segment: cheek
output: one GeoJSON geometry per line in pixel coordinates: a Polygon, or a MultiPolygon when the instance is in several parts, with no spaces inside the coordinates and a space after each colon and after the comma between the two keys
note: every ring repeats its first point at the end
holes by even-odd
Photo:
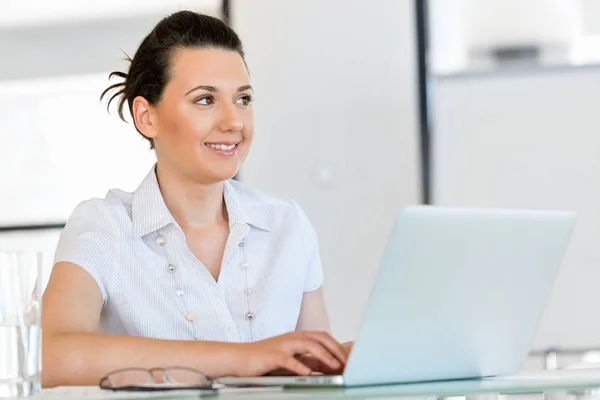
{"type": "Polygon", "coordinates": [[[164,134],[168,136],[170,142],[188,146],[192,143],[201,141],[211,132],[212,126],[212,119],[209,113],[200,113],[192,107],[183,106],[178,108],[173,108],[169,114],[165,113],[165,122],[164,126],[165,130],[164,134]]]}
{"type": "Polygon", "coordinates": [[[254,132],[253,127],[249,127],[249,129],[244,129],[242,132],[242,141],[243,139],[242,148],[242,153],[245,159],[245,157],[248,153],[252,144],[254,135],[254,132]]]}
{"type": "Polygon", "coordinates": [[[242,135],[245,141],[251,142],[254,135],[254,122],[253,115],[251,114],[246,118],[244,120],[244,126],[242,131],[242,135]]]}
{"type": "Polygon", "coordinates": [[[201,112],[197,110],[190,110],[181,121],[182,129],[186,130],[191,139],[196,141],[203,140],[211,134],[215,127],[215,118],[212,112],[201,112]]]}

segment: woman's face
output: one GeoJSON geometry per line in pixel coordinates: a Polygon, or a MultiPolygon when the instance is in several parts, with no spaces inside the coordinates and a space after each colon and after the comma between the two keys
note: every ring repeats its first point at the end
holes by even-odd
{"type": "Polygon", "coordinates": [[[170,169],[175,169],[191,180],[203,183],[213,183],[232,178],[237,172],[241,164],[246,158],[252,141],[254,126],[252,104],[253,91],[249,82],[249,76],[243,60],[237,52],[213,49],[179,49],[173,52],[170,69],[170,79],[165,88],[161,101],[150,110],[155,146],[159,163],[168,163],[170,169]]]}

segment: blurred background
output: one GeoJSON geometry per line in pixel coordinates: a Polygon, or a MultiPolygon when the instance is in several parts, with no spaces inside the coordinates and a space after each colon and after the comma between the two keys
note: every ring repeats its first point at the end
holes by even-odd
{"type": "Polygon", "coordinates": [[[44,281],[48,277],[59,232],[77,203],[92,197],[103,197],[110,187],[133,191],[156,159],[132,126],[107,113],[99,98],[111,70],[125,70],[124,53],[133,56],[138,44],[158,20],[174,10],[190,9],[223,18],[237,30],[244,42],[256,96],[256,142],[238,178],[255,188],[297,200],[310,217],[319,235],[325,274],[326,298],[335,335],[342,340],[354,338],[394,216],[403,205],[419,203],[464,206],[569,209],[579,212],[579,222],[532,350],[532,366],[554,367],[593,358],[600,343],[600,141],[598,132],[600,96],[600,0],[194,0],[0,0],[0,249],[42,250],[45,258],[44,281]]]}

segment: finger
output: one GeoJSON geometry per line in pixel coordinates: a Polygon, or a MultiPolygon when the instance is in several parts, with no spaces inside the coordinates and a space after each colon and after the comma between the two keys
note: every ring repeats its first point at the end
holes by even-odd
{"type": "Polygon", "coordinates": [[[324,332],[306,332],[307,335],[320,343],[324,347],[341,362],[345,364],[347,360],[347,352],[343,346],[330,335],[324,332]]]}
{"type": "Polygon", "coordinates": [[[309,353],[317,360],[330,367],[334,369],[340,368],[342,365],[327,349],[316,340],[309,337],[292,342],[292,349],[297,354],[309,353]]]}
{"type": "Polygon", "coordinates": [[[327,365],[317,359],[313,356],[309,354],[307,354],[299,358],[302,363],[308,367],[313,371],[318,371],[322,372],[321,370],[327,365]]]}
{"type": "Polygon", "coordinates": [[[294,357],[288,354],[284,354],[281,359],[279,363],[279,367],[292,372],[298,375],[311,375],[312,370],[294,357]]]}
{"type": "Polygon", "coordinates": [[[354,342],[352,341],[348,342],[346,342],[342,344],[342,345],[346,351],[347,355],[348,353],[349,355],[352,350],[354,342]]]}
{"type": "Polygon", "coordinates": [[[279,368],[277,369],[272,371],[266,374],[268,376],[290,376],[297,375],[297,373],[292,372],[284,368],[279,368]]]}
{"type": "Polygon", "coordinates": [[[338,374],[342,373],[344,369],[341,365],[337,368],[333,368],[310,355],[306,355],[301,358],[300,361],[307,366],[314,372],[318,372],[326,374],[338,374]]]}

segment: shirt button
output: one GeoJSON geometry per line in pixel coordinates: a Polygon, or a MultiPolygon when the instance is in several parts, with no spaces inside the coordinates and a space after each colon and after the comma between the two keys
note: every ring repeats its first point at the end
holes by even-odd
{"type": "Polygon", "coordinates": [[[253,294],[253,290],[250,288],[246,288],[245,290],[244,288],[244,293],[245,295],[249,296],[253,294]]]}
{"type": "Polygon", "coordinates": [[[192,322],[194,319],[194,314],[190,312],[191,313],[186,314],[185,318],[188,322],[192,322]]]}
{"type": "Polygon", "coordinates": [[[246,319],[250,321],[254,319],[255,318],[255,314],[251,312],[248,312],[245,316],[246,319]]]}
{"type": "Polygon", "coordinates": [[[249,268],[249,263],[245,262],[241,262],[243,263],[240,263],[240,268],[245,270],[249,268]]]}
{"type": "Polygon", "coordinates": [[[246,242],[246,239],[244,238],[243,237],[239,243],[240,248],[241,247],[245,246],[246,242]]]}
{"type": "Polygon", "coordinates": [[[162,246],[164,245],[166,241],[163,235],[158,235],[157,237],[156,235],[155,241],[158,246],[162,246]]]}
{"type": "Polygon", "coordinates": [[[169,272],[174,273],[176,271],[176,267],[172,264],[169,264],[168,268],[169,272]]]}
{"type": "Polygon", "coordinates": [[[180,297],[183,296],[184,292],[183,289],[177,289],[175,293],[176,295],[180,297]]]}

